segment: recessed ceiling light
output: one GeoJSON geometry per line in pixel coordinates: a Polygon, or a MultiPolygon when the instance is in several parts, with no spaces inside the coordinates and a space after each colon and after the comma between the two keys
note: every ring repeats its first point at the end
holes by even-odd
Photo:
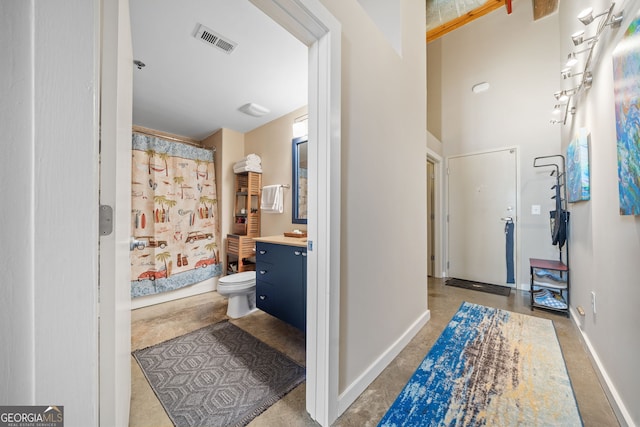
{"type": "Polygon", "coordinates": [[[247,103],[239,108],[240,111],[246,114],[250,115],[254,117],[260,117],[267,114],[271,111],[265,107],[259,105],[254,103],[247,103]]]}

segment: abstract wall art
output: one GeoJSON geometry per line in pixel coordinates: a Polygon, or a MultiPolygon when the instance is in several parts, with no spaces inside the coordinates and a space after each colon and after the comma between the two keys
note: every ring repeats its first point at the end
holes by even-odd
{"type": "Polygon", "coordinates": [[[575,139],[571,141],[567,148],[567,192],[568,202],[575,202],[590,200],[590,182],[589,159],[589,134],[586,128],[580,128],[575,139]]]}
{"type": "Polygon", "coordinates": [[[627,29],[624,35],[613,52],[613,68],[618,164],[619,210],[621,215],[640,215],[640,209],[640,16],[636,16],[627,29]]]}

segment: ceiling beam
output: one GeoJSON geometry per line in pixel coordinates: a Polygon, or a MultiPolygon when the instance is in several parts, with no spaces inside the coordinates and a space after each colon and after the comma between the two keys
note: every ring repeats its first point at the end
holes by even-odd
{"type": "MultiPolygon", "coordinates": [[[[439,38],[452,31],[470,22],[499,8],[505,4],[505,0],[489,0],[484,5],[472,10],[461,16],[445,23],[426,32],[426,42],[428,43],[439,38]]],[[[535,1],[558,1],[556,0],[532,0],[535,1]]]]}

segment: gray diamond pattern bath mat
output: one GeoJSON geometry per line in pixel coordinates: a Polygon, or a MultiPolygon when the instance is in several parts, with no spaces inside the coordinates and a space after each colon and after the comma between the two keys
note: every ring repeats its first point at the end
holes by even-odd
{"type": "Polygon", "coordinates": [[[302,382],[305,378],[305,368],[278,351],[226,320],[144,349],[134,351],[133,355],[170,418],[176,427],[211,427],[244,426],[302,382]]]}

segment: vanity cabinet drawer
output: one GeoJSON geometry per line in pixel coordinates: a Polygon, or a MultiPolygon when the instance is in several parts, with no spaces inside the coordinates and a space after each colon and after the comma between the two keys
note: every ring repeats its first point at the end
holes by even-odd
{"type": "Polygon", "coordinates": [[[284,260],[292,255],[300,254],[304,251],[306,252],[304,248],[260,242],[256,242],[256,255],[259,255],[259,260],[267,263],[278,264],[282,265],[284,260]]]}
{"type": "Polygon", "coordinates": [[[269,283],[278,286],[283,286],[292,282],[291,277],[291,272],[282,265],[272,263],[268,263],[261,261],[257,261],[256,268],[256,282],[261,281],[269,283]]]}
{"type": "Polygon", "coordinates": [[[258,281],[256,285],[256,304],[258,308],[304,331],[305,330],[306,316],[305,304],[302,292],[291,292],[291,289],[286,290],[266,282],[262,282],[258,281]],[[285,296],[282,292],[286,292],[286,298],[285,296]]]}

